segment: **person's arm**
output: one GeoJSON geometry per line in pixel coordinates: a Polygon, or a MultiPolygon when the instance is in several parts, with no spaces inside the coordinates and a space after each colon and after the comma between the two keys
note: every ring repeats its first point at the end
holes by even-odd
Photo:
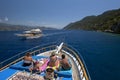
{"type": "Polygon", "coordinates": [[[33,62],[35,61],[31,58],[33,57],[30,57],[30,61],[33,62]]]}
{"type": "Polygon", "coordinates": [[[25,56],[24,55],[23,60],[25,60],[25,56]]]}
{"type": "Polygon", "coordinates": [[[72,67],[71,63],[68,59],[68,63],[69,67],[72,67]]]}

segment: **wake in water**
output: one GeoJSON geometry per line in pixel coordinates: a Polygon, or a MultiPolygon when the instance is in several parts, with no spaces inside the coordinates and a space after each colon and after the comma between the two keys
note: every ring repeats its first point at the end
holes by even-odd
{"type": "Polygon", "coordinates": [[[50,41],[51,40],[52,43],[52,41],[53,39],[53,42],[59,43],[64,42],[66,42],[66,37],[68,34],[69,33],[72,31],[62,31],[60,32],[48,33],[43,35],[42,37],[46,38],[46,40],[50,41]],[[49,38],[53,38],[51,39],[49,38]]]}
{"type": "Polygon", "coordinates": [[[69,33],[67,32],[57,32],[55,33],[45,34],[43,35],[44,37],[56,35],[63,34],[69,33]]]}

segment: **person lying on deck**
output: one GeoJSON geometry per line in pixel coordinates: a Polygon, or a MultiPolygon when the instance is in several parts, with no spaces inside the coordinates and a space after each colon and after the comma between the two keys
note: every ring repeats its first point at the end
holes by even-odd
{"type": "Polygon", "coordinates": [[[71,69],[71,65],[68,60],[64,54],[62,54],[61,57],[62,59],[60,61],[60,66],[62,70],[70,70],[71,69]]]}
{"type": "Polygon", "coordinates": [[[45,58],[43,59],[42,59],[38,61],[34,62],[33,67],[32,65],[29,69],[32,73],[33,69],[35,71],[41,72],[45,70],[47,66],[47,64],[49,60],[45,58]]]}
{"type": "Polygon", "coordinates": [[[58,70],[59,68],[59,59],[58,61],[57,57],[54,52],[52,54],[51,52],[49,63],[48,61],[47,68],[52,68],[54,70],[58,70]]]}
{"type": "Polygon", "coordinates": [[[27,67],[25,66],[30,66],[32,64],[33,60],[30,53],[26,53],[26,54],[23,59],[23,63],[22,66],[27,67]]]}

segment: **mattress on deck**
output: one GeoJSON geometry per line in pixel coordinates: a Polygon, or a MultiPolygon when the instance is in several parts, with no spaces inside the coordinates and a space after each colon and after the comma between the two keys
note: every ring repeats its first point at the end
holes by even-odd
{"type": "MultiPolygon", "coordinates": [[[[29,71],[29,69],[31,66],[32,65],[28,66],[25,66],[27,67],[22,66],[23,62],[23,60],[19,62],[17,62],[17,63],[10,66],[11,69],[22,70],[29,71]]],[[[35,60],[43,58],[48,58],[45,56],[33,56],[32,58],[35,60]]]]}

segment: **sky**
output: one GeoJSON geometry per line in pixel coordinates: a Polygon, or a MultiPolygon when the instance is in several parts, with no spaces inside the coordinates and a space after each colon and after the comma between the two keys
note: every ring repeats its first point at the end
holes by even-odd
{"type": "Polygon", "coordinates": [[[72,22],[78,21],[82,19],[87,16],[95,15],[99,15],[108,10],[117,9],[119,9],[120,7],[120,0],[0,0],[0,21],[1,23],[18,24],[24,25],[37,26],[43,26],[56,28],[60,29],[66,26],[67,25],[72,22]]]}

